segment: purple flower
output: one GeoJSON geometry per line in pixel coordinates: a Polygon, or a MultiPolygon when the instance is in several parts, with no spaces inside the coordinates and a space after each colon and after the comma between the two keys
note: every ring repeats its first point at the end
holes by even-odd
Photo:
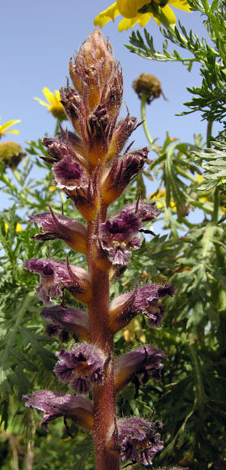
{"type": "Polygon", "coordinates": [[[96,262],[99,268],[105,271],[109,270],[113,264],[113,266],[119,269],[126,266],[131,256],[131,249],[137,249],[140,247],[142,240],[137,234],[141,230],[142,222],[149,221],[153,219],[158,213],[153,204],[140,202],[136,204],[130,204],[120,211],[118,215],[107,220],[101,224],[99,236],[95,235],[94,239],[96,242],[96,262]]]}
{"type": "Polygon", "coordinates": [[[81,186],[88,186],[88,180],[84,172],[84,169],[74,160],[68,155],[58,162],[53,165],[53,170],[55,177],[55,183],[59,189],[65,189],[72,190],[80,187],[81,186]]]}
{"type": "Polygon", "coordinates": [[[120,157],[119,155],[116,156],[110,169],[104,177],[102,182],[101,189],[101,194],[103,202],[108,205],[117,199],[122,193],[126,187],[139,172],[142,169],[147,158],[148,151],[146,147],[142,149],[123,155],[125,156],[120,157]]]}
{"type": "Polygon", "coordinates": [[[35,408],[44,412],[43,415],[43,419],[41,425],[44,429],[48,430],[48,423],[58,417],[62,416],[66,418],[71,418],[75,422],[82,426],[86,429],[90,430],[93,426],[93,416],[92,405],[90,401],[83,397],[78,397],[73,395],[43,390],[36,392],[29,396],[22,396],[25,401],[25,406],[35,408]]]}
{"type": "Polygon", "coordinates": [[[146,201],[138,201],[135,203],[129,204],[121,211],[125,210],[134,213],[139,219],[142,223],[144,222],[153,220],[157,216],[159,212],[157,208],[155,207],[155,203],[151,203],[146,201]]]}
{"type": "MultiPolygon", "coordinates": [[[[123,388],[128,382],[138,374],[143,374],[142,383],[144,384],[151,378],[158,380],[161,378],[161,371],[163,367],[161,361],[166,355],[152,345],[142,346],[142,347],[138,349],[125,354],[116,359],[115,364],[115,388],[117,392],[123,388]]],[[[137,379],[134,384],[139,383],[137,379]]]]}
{"type": "Polygon", "coordinates": [[[103,386],[105,375],[104,369],[106,361],[106,355],[98,348],[92,344],[82,343],[74,349],[70,351],[63,349],[56,355],[59,359],[56,365],[54,371],[59,380],[64,383],[69,383],[72,389],[77,393],[88,393],[91,389],[93,383],[97,383],[103,386]]]}
{"type": "Polygon", "coordinates": [[[69,156],[73,162],[74,161],[81,165],[82,167],[87,168],[87,163],[85,157],[84,159],[85,153],[84,145],[81,139],[76,134],[66,130],[66,133],[61,127],[59,137],[60,138],[43,138],[43,146],[47,147],[47,151],[50,157],[42,157],[47,163],[51,164],[56,163],[61,160],[69,156]]]}
{"type": "Polygon", "coordinates": [[[105,241],[115,241],[127,243],[131,242],[141,227],[141,223],[138,217],[134,214],[128,211],[124,210],[119,213],[119,215],[112,219],[109,219],[105,222],[101,224],[101,228],[102,238],[105,241]]]}
{"type": "Polygon", "coordinates": [[[172,285],[168,283],[164,285],[148,285],[130,292],[121,295],[113,300],[110,307],[109,318],[109,323],[111,330],[115,333],[127,325],[137,314],[141,313],[148,318],[148,325],[153,328],[159,327],[161,323],[164,313],[163,306],[159,304],[159,300],[167,295],[173,296],[174,292],[174,289],[172,285]]]}
{"type": "Polygon", "coordinates": [[[51,296],[57,299],[62,296],[62,288],[67,288],[75,298],[86,303],[90,301],[91,297],[91,293],[90,278],[88,273],[80,267],[70,266],[68,262],[67,264],[50,259],[40,260],[36,258],[25,261],[24,268],[39,274],[41,283],[37,289],[37,295],[42,299],[44,303],[52,303],[51,296]]]}
{"type": "Polygon", "coordinates": [[[42,227],[44,233],[36,234],[34,238],[39,241],[48,240],[59,238],[63,240],[73,249],[81,252],[86,254],[87,248],[87,229],[82,223],[64,216],[55,214],[50,207],[50,213],[46,212],[47,213],[38,214],[30,217],[29,219],[35,223],[40,227],[42,227]]]}
{"type": "Polygon", "coordinates": [[[160,440],[160,434],[155,432],[155,428],[161,427],[161,423],[155,423],[149,422],[137,417],[127,418],[117,420],[118,436],[121,458],[124,461],[130,460],[130,461],[139,463],[146,466],[148,465],[152,465],[152,461],[157,452],[161,451],[163,448],[163,441],[160,440]]]}
{"type": "Polygon", "coordinates": [[[64,336],[65,331],[69,333],[82,340],[90,340],[89,321],[87,312],[83,311],[67,306],[65,307],[56,305],[56,306],[44,308],[41,313],[41,316],[45,319],[52,322],[51,324],[47,325],[46,330],[47,334],[53,335],[60,334],[64,336]]]}

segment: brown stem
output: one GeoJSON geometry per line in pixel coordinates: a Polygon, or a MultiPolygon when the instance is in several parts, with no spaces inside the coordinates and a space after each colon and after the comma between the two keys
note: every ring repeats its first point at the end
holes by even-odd
{"type": "Polygon", "coordinates": [[[106,376],[104,385],[95,385],[93,394],[94,414],[94,440],[97,466],[97,470],[119,470],[119,456],[117,452],[110,449],[116,449],[115,424],[115,408],[114,385],[113,350],[113,335],[110,331],[108,326],[109,306],[109,274],[100,270],[96,265],[92,255],[93,234],[95,233],[95,224],[90,223],[88,229],[89,234],[88,239],[88,250],[87,259],[91,278],[92,292],[92,300],[88,306],[90,326],[91,342],[101,348],[105,353],[107,357],[106,364],[106,376]],[[111,446],[108,445],[111,441],[111,446]]]}

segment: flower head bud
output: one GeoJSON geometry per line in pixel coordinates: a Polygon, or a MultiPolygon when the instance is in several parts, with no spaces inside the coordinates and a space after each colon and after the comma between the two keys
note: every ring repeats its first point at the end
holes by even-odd
{"type": "Polygon", "coordinates": [[[0,145],[0,163],[4,163],[5,167],[9,167],[14,171],[20,162],[26,155],[22,148],[18,143],[12,141],[8,141],[6,142],[1,142],[0,145]]]}
{"type": "Polygon", "coordinates": [[[155,347],[150,345],[147,345],[123,355],[118,358],[115,363],[115,389],[118,393],[131,379],[133,377],[138,374],[143,374],[142,383],[144,384],[151,378],[158,380],[161,378],[161,372],[163,365],[161,362],[165,355],[155,347]]]}
{"type": "Polygon", "coordinates": [[[60,381],[64,383],[69,383],[71,388],[77,393],[86,394],[91,390],[93,383],[97,383],[103,386],[105,374],[104,368],[106,361],[106,356],[100,349],[93,345],[85,343],[78,345],[74,350],[68,351],[62,349],[57,355],[59,359],[55,367],[54,371],[60,381]]]}
{"type": "Polygon", "coordinates": [[[136,151],[126,154],[122,157],[116,156],[111,167],[107,174],[104,176],[101,187],[101,194],[103,202],[108,205],[116,200],[122,193],[126,187],[140,171],[142,169],[147,158],[148,151],[146,147],[141,150],[136,151]]]}
{"type": "Polygon", "coordinates": [[[112,331],[115,333],[127,325],[137,314],[142,313],[148,318],[148,325],[153,328],[160,327],[164,312],[163,307],[159,304],[159,300],[167,295],[174,295],[174,290],[173,286],[169,284],[165,284],[165,286],[157,285],[149,285],[122,295],[114,299],[110,306],[109,319],[109,325],[112,331]]]}
{"type": "Polygon", "coordinates": [[[40,260],[36,258],[25,261],[24,268],[39,274],[41,283],[37,289],[37,295],[42,299],[44,303],[52,303],[51,296],[57,299],[62,296],[62,288],[66,288],[77,299],[85,303],[89,302],[91,298],[91,290],[89,274],[81,268],[50,259],[40,260]]]}
{"type": "Polygon", "coordinates": [[[120,452],[122,460],[125,461],[129,460],[146,466],[148,465],[152,465],[152,461],[157,452],[161,451],[163,448],[163,441],[160,440],[160,434],[155,432],[155,428],[160,428],[162,427],[160,423],[155,423],[149,422],[137,417],[127,418],[117,420],[118,438],[120,448],[120,452]]]}
{"type": "Polygon", "coordinates": [[[30,221],[34,222],[43,229],[43,233],[36,234],[34,238],[39,241],[49,240],[58,238],[63,240],[73,249],[82,253],[86,253],[87,247],[87,229],[82,223],[64,216],[55,214],[50,207],[50,213],[38,214],[30,217],[30,221]]]}
{"type": "Polygon", "coordinates": [[[36,392],[29,396],[22,396],[25,401],[25,406],[34,408],[43,411],[43,418],[41,425],[44,429],[48,430],[48,423],[53,420],[61,416],[72,419],[76,423],[88,430],[92,430],[93,426],[93,411],[91,402],[85,398],[63,393],[62,393],[43,390],[36,392]]]}
{"type": "Polygon", "coordinates": [[[158,98],[161,94],[164,96],[162,91],[161,84],[161,83],[158,78],[151,74],[147,74],[143,73],[133,82],[133,88],[138,95],[141,100],[143,93],[146,97],[147,104],[149,104],[156,98],[158,98]]]}
{"type": "Polygon", "coordinates": [[[66,331],[70,334],[81,340],[89,341],[90,337],[89,326],[89,321],[87,312],[76,309],[69,306],[63,307],[65,306],[56,305],[56,306],[44,308],[41,313],[41,316],[46,320],[51,321],[51,324],[47,325],[48,328],[52,327],[52,335],[59,334],[59,332],[66,331]],[[53,331],[55,327],[55,332],[53,331]]]}

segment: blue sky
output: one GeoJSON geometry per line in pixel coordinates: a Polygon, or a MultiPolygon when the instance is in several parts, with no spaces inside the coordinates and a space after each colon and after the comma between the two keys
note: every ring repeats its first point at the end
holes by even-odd
{"type": "MultiPolygon", "coordinates": [[[[1,5],[0,29],[1,59],[0,112],[1,123],[11,119],[22,119],[21,123],[16,126],[21,133],[13,139],[25,147],[25,141],[41,138],[47,133],[53,136],[55,121],[45,108],[32,98],[35,96],[43,98],[42,89],[45,85],[52,91],[66,84],[66,78],[68,74],[68,63],[69,59],[89,33],[94,29],[93,20],[97,14],[111,4],[111,1],[103,0],[94,1],[88,0],[63,0],[41,0],[37,1],[25,0],[18,1],[8,0],[1,5]]],[[[164,93],[169,100],[165,101],[162,97],[157,99],[148,107],[147,116],[151,134],[161,145],[167,130],[172,137],[177,137],[182,141],[192,142],[194,133],[201,133],[205,136],[206,126],[198,113],[183,117],[176,117],[175,114],[185,110],[182,102],[189,101],[190,95],[186,88],[201,83],[201,79],[197,65],[189,74],[183,65],[175,63],[160,63],[146,60],[129,52],[123,45],[128,42],[131,30],[120,33],[117,30],[117,24],[110,22],[103,29],[104,36],[109,38],[114,50],[115,57],[120,61],[124,72],[124,115],[128,106],[131,114],[140,117],[140,103],[138,98],[131,87],[133,80],[143,72],[154,74],[160,79],[164,93]]],[[[177,16],[188,29],[192,26],[194,32],[202,35],[205,31],[202,24],[202,19],[199,13],[185,13],[179,10],[175,9],[177,16]]],[[[161,47],[163,39],[155,22],[151,20],[147,26],[148,31],[153,34],[157,49],[161,47]]],[[[147,144],[143,129],[139,128],[133,136],[137,148],[147,144]]],[[[3,139],[10,140],[9,136],[3,139]]]]}

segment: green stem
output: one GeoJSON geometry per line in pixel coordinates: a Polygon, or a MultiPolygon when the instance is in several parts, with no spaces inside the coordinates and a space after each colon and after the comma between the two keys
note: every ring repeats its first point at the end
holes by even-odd
{"type": "Polygon", "coordinates": [[[220,201],[219,198],[219,191],[217,187],[214,192],[214,206],[212,216],[212,221],[216,223],[218,222],[219,210],[220,201]]]}
{"type": "Polygon", "coordinates": [[[148,141],[151,144],[149,145],[153,145],[153,140],[150,134],[147,124],[146,114],[146,110],[147,94],[144,92],[142,92],[141,99],[141,116],[142,118],[144,131],[148,141]]]}
{"type": "Polygon", "coordinates": [[[211,148],[211,139],[212,131],[213,121],[209,120],[207,124],[207,129],[206,144],[207,148],[211,148]]]}
{"type": "Polygon", "coordinates": [[[203,404],[204,393],[201,374],[199,361],[196,348],[195,345],[188,345],[188,349],[190,354],[191,361],[192,363],[195,376],[196,388],[196,394],[194,408],[198,410],[200,415],[202,414],[203,404]]]}

